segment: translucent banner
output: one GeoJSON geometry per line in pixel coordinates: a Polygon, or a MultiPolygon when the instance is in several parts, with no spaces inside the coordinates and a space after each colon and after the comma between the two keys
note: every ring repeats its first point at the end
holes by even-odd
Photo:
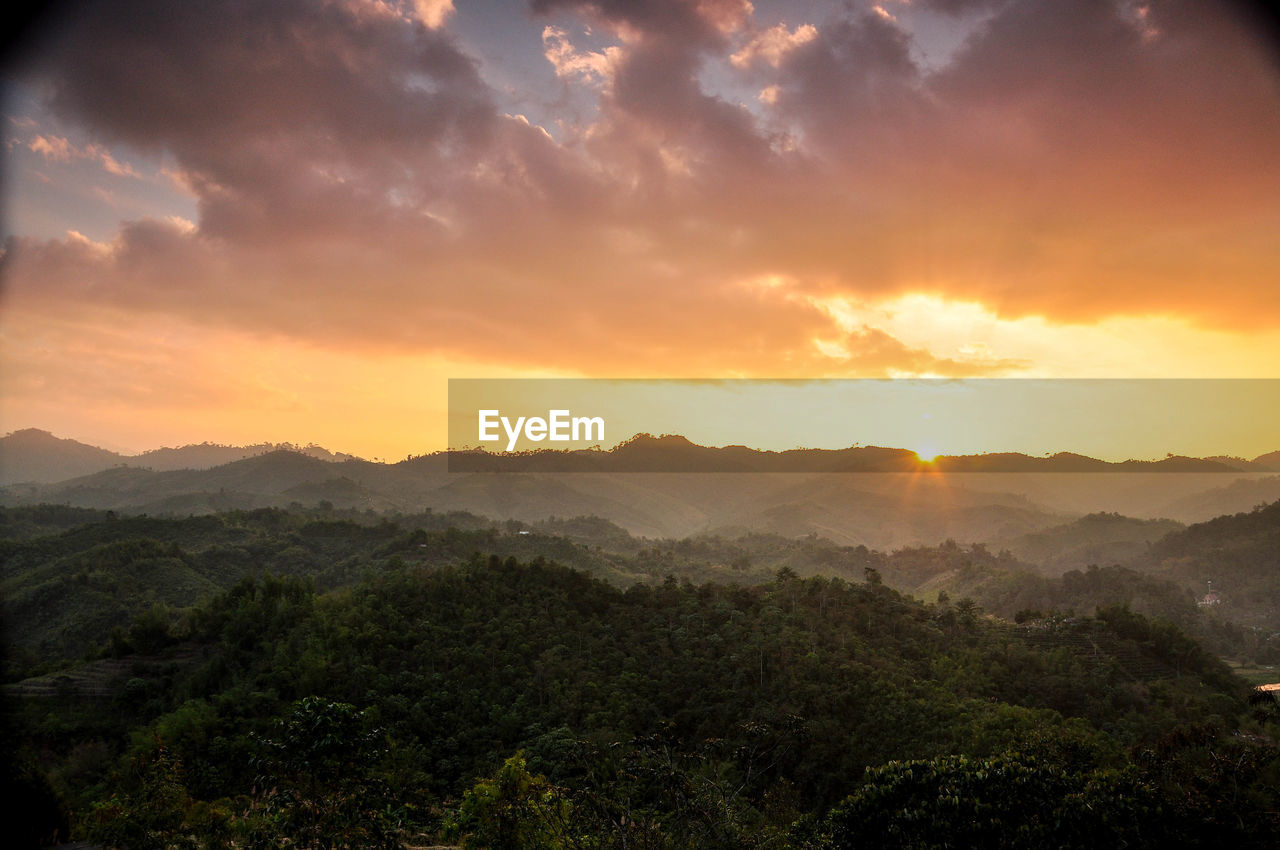
{"type": "Polygon", "coordinates": [[[1168,380],[1157,379],[755,380],[457,379],[449,381],[449,470],[455,472],[1183,472],[1280,471],[1280,461],[1265,456],[1280,448],[1280,379],[1168,380]]]}

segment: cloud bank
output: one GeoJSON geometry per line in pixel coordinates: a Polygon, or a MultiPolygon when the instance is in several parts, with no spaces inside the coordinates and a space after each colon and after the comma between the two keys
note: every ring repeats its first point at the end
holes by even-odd
{"type": "Polygon", "coordinates": [[[587,114],[541,127],[486,81],[482,59],[450,29],[458,13],[450,2],[372,0],[168,2],[85,3],[9,74],[62,123],[80,129],[82,141],[27,128],[25,146],[48,160],[90,159],[120,173],[139,173],[119,152],[170,162],[170,172],[195,199],[196,219],[133,216],[112,239],[11,237],[2,260],[8,306],[30,317],[120,314],[290,338],[310,345],[487,360],[573,373],[631,375],[768,375],[1005,374],[1027,364],[1014,356],[933,349],[842,313],[914,295],[981,305],[997,317],[1088,325],[1120,317],[1171,317],[1216,330],[1275,330],[1280,321],[1280,79],[1272,46],[1248,20],[1218,3],[1024,0],[833,5],[822,20],[772,20],[744,0],[536,0],[528,7],[530,42],[559,84],[592,105],[587,114]],[[940,66],[922,64],[912,24],[965,28],[958,49],[940,66]]]}

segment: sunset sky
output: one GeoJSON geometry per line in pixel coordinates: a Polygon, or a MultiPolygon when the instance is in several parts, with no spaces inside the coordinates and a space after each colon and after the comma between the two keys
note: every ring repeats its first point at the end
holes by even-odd
{"type": "Polygon", "coordinates": [[[0,434],[29,426],[124,451],[195,442],[294,441],[391,460],[444,447],[448,377],[1280,377],[1280,51],[1263,22],[1229,3],[1029,0],[757,0],[274,0],[63,3],[4,63],[4,250],[0,307],[0,434]]]}

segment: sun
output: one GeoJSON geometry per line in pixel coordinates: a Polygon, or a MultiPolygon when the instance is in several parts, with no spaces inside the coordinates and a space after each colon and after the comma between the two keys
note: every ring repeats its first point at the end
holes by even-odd
{"type": "Polygon", "coordinates": [[[919,460],[924,463],[929,464],[933,463],[942,454],[935,445],[927,443],[918,446],[915,453],[919,460]]]}

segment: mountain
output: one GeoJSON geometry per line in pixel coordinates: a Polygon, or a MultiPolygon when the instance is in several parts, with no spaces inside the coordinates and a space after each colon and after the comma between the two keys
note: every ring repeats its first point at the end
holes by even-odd
{"type": "Polygon", "coordinates": [[[1202,521],[1213,517],[1249,511],[1258,506],[1280,500],[1280,476],[1271,475],[1264,477],[1239,478],[1205,490],[1186,494],[1171,499],[1160,508],[1162,515],[1185,522],[1202,521]]]}
{"type": "Polygon", "coordinates": [[[126,455],[67,439],[58,438],[48,432],[34,428],[17,431],[0,438],[0,486],[22,483],[46,484],[65,481],[124,465],[160,471],[187,469],[206,469],[245,459],[283,450],[331,462],[339,462],[358,459],[352,455],[332,452],[320,446],[264,443],[245,446],[231,446],[208,443],[150,450],[137,455],[126,455]]]}
{"type": "MultiPolygon", "coordinates": [[[[129,466],[122,466],[50,485],[18,485],[4,488],[5,504],[30,504],[37,501],[70,504],[75,506],[151,513],[198,514],[228,509],[285,506],[307,494],[307,487],[316,488],[335,478],[335,467],[366,464],[362,461],[350,461],[338,465],[292,451],[278,450],[204,470],[185,469],[161,471],[129,466]]],[[[381,500],[380,509],[394,507],[388,500],[381,500]]],[[[345,506],[375,507],[372,503],[345,506]]]]}
{"type": "Polygon", "coordinates": [[[1280,472],[1280,451],[1275,451],[1254,458],[1252,462],[1254,465],[1263,467],[1269,470],[1280,472]]]}
{"type": "Polygon", "coordinates": [[[33,428],[13,432],[0,439],[0,484],[23,482],[48,483],[62,481],[100,471],[125,462],[125,457],[114,452],[69,439],[58,438],[45,431],[33,428]]]}
{"type": "Polygon", "coordinates": [[[1245,624],[1262,627],[1271,632],[1280,632],[1280,501],[1250,511],[1221,516],[1171,534],[1154,544],[1146,557],[1134,565],[1152,574],[1170,578],[1202,595],[1207,591],[1210,581],[1218,600],[1216,605],[1226,617],[1245,624]]]}
{"type": "Polygon", "coordinates": [[[1204,458],[1204,460],[1215,462],[1244,471],[1257,472],[1269,472],[1280,471],[1280,469],[1273,468],[1266,463],[1260,463],[1256,461],[1234,456],[1217,455],[1204,458]]]}
{"type": "Polygon", "coordinates": [[[839,543],[884,548],[935,543],[947,538],[973,541],[1010,537],[1060,523],[1069,518],[1016,494],[968,488],[949,479],[888,474],[632,473],[459,474],[445,472],[440,458],[419,458],[391,465],[360,461],[328,462],[289,451],[277,451],[208,469],[159,471],[123,466],[57,483],[11,485],[0,490],[0,505],[61,504],[126,512],[184,516],[228,510],[328,503],[337,507],[379,511],[462,510],[500,520],[540,521],[554,517],[600,516],[640,536],[673,539],[706,532],[759,531],[794,536],[818,535],[839,543]]]}
{"type": "MultiPolygon", "coordinates": [[[[1117,606],[1066,621],[1021,628],[982,616],[969,600],[928,604],[900,596],[870,571],[856,581],[801,577],[791,567],[756,583],[652,580],[626,589],[539,558],[504,557],[508,546],[536,535],[429,531],[265,511],[173,520],[111,518],[9,547],[24,570],[0,600],[26,644],[4,688],[22,744],[49,762],[76,805],[113,830],[161,813],[190,844],[267,823],[247,801],[269,783],[271,799],[304,799],[310,813],[327,806],[338,829],[349,823],[344,796],[322,791],[327,776],[381,793],[375,812],[422,817],[400,833],[434,845],[438,818],[464,824],[466,846],[499,846],[476,828],[477,816],[539,827],[508,846],[564,846],[542,823],[561,824],[580,846],[691,846],[760,847],[762,835],[790,847],[827,826],[809,823],[844,797],[878,807],[839,823],[883,823],[884,800],[911,804],[899,820],[918,847],[938,834],[967,836],[976,805],[993,824],[1023,822],[1028,805],[1044,809],[1044,826],[1021,846],[1172,846],[1190,811],[1206,846],[1273,847],[1277,789],[1263,768],[1275,760],[1267,726],[1249,720],[1248,687],[1179,630],[1117,606]],[[345,561],[353,567],[330,578],[331,594],[309,581],[314,569],[345,561]],[[495,788],[519,806],[471,806],[495,788]],[[921,810],[918,801],[940,800],[949,822],[921,810]],[[138,777],[136,790],[121,791],[115,776],[138,777]],[[167,597],[187,608],[180,614],[154,602],[167,597]],[[494,780],[480,779],[513,752],[494,780]],[[1245,841],[1244,828],[1257,824],[1258,841],[1245,841]],[[98,660],[66,667],[87,653],[98,660]]],[[[858,842],[804,846],[890,846],[905,831],[897,826],[858,842]]],[[[671,553],[642,550],[636,557],[666,572],[671,553]]],[[[85,837],[118,847],[106,830],[85,837]]],[[[361,832],[345,845],[374,846],[361,832]]],[[[954,543],[943,559],[965,559],[954,543]]]]}
{"type": "Polygon", "coordinates": [[[149,450],[130,459],[133,464],[159,471],[183,469],[204,469],[281,450],[294,452],[325,461],[335,462],[357,459],[353,455],[332,452],[322,447],[311,444],[304,446],[264,443],[245,446],[229,446],[207,443],[149,450]]]}
{"type": "Polygon", "coordinates": [[[1138,519],[1113,513],[1092,513],[1067,524],[1039,530],[990,544],[992,549],[1006,549],[1020,560],[1038,564],[1046,574],[1058,574],[1073,569],[1082,569],[1090,565],[1128,564],[1144,556],[1152,545],[1167,535],[1185,527],[1180,523],[1165,519],[1138,519]]]}
{"type": "MultiPolygon", "coordinates": [[[[936,543],[949,538],[975,542],[1019,534],[1062,522],[1063,516],[1014,493],[971,490],[944,478],[927,477],[920,481],[909,475],[813,474],[809,475],[737,476],[744,479],[735,500],[709,506],[710,531],[727,535],[753,532],[777,534],[792,537],[815,535],[843,544],[888,549],[924,543],[936,543]],[[758,482],[774,486],[754,487],[758,482]]],[[[728,487],[733,487],[733,476],[725,476],[728,487]]]]}
{"type": "Polygon", "coordinates": [[[1098,512],[1123,514],[1139,521],[1164,517],[1191,523],[1280,498],[1280,476],[1230,469],[1224,462],[1182,458],[1115,464],[1067,453],[1041,458],[1011,453],[942,458],[926,466],[909,450],[878,447],[762,453],[742,446],[704,447],[677,436],[640,435],[612,450],[567,453],[577,472],[554,471],[566,455],[537,451],[512,457],[478,453],[466,455],[491,469],[520,468],[508,473],[450,471],[461,454],[436,453],[391,464],[366,461],[311,446],[262,451],[268,444],[238,448],[203,444],[127,457],[55,438],[42,432],[19,432],[0,441],[5,447],[21,447],[24,441],[52,448],[44,454],[57,455],[65,446],[87,448],[105,469],[54,482],[33,473],[0,488],[0,505],[61,504],[136,513],[185,516],[235,509],[326,504],[336,508],[378,511],[462,510],[499,520],[541,521],[555,517],[600,516],[639,536],[676,539],[696,534],[762,532],[794,537],[816,535],[842,545],[863,545],[884,550],[938,543],[946,539],[997,546],[1026,546],[1030,560],[1051,560],[1050,570],[1093,563],[1126,562],[1145,546],[1147,529],[1130,529],[1140,536],[1098,540],[1072,532],[1043,552],[1027,537],[1098,512]],[[209,467],[201,467],[231,453],[247,456],[209,467]]]}
{"type": "Polygon", "coordinates": [[[965,473],[1101,473],[1105,472],[1210,473],[1237,473],[1246,470],[1249,461],[1193,458],[1171,455],[1159,461],[1128,460],[1112,463],[1064,451],[1044,458],[1011,452],[939,457],[927,462],[908,449],[871,446],[840,449],[798,449],[778,452],[739,446],[713,447],[697,445],[683,436],[639,434],[609,450],[539,450],[511,453],[493,453],[481,450],[457,451],[447,457],[452,472],[786,472],[803,473],[836,472],[960,474],[965,473]]]}

